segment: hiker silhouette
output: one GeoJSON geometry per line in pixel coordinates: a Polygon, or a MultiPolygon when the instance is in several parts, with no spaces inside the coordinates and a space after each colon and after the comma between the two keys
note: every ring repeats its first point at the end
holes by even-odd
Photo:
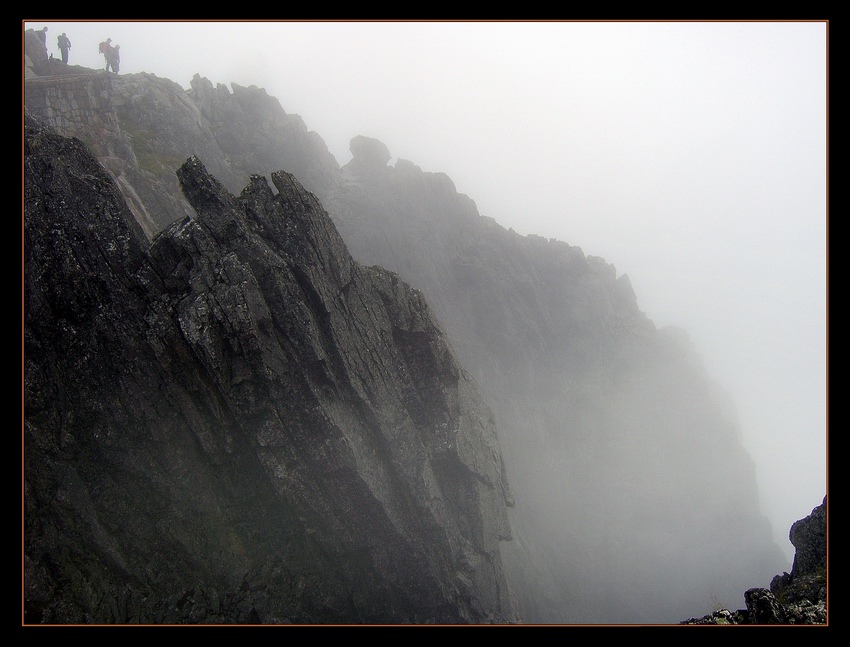
{"type": "Polygon", "coordinates": [[[112,48],[110,53],[111,57],[111,66],[114,73],[119,73],[120,55],[120,45],[117,45],[112,48]]]}
{"type": "Polygon", "coordinates": [[[60,49],[61,53],[62,62],[66,64],[68,63],[69,51],[71,47],[71,43],[64,31],[58,38],[58,48],[60,49]]]}
{"type": "Polygon", "coordinates": [[[99,47],[99,51],[104,54],[106,65],[106,71],[108,72],[111,68],[113,72],[118,73],[120,60],[119,45],[113,46],[111,45],[112,39],[108,37],[106,41],[100,43],[99,47]]]}

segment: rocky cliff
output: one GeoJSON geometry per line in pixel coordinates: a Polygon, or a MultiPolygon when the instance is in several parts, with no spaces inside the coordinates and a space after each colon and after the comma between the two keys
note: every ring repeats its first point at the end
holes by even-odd
{"type": "Polygon", "coordinates": [[[25,623],[481,623],[515,621],[500,558],[500,542],[511,537],[505,506],[510,498],[492,416],[458,363],[421,294],[389,272],[356,264],[318,201],[286,172],[273,175],[275,193],[265,178],[255,175],[237,198],[222,187],[195,157],[178,168],[177,177],[194,214],[170,225],[149,244],[112,179],[79,140],[62,138],[29,121],[25,130],[24,295],[24,545],[25,623]]]}
{"type": "Polygon", "coordinates": [[[627,276],[605,261],[564,242],[520,235],[479,214],[472,199],[459,193],[446,174],[424,172],[409,160],[388,165],[392,155],[380,141],[356,136],[351,143],[353,159],[341,169],[317,136],[261,89],[217,86],[196,76],[188,91],[152,75],[126,75],[103,80],[104,114],[114,122],[115,156],[97,151],[100,118],[92,113],[64,122],[62,117],[90,99],[99,72],[58,68],[33,65],[34,77],[25,83],[25,105],[61,132],[93,143],[95,154],[111,172],[147,239],[194,211],[180,190],[176,170],[185,158],[194,154],[234,193],[253,175],[269,177],[281,167],[300,179],[320,199],[352,254],[362,265],[382,265],[422,292],[462,365],[473,375],[495,416],[507,475],[517,504],[509,511],[514,539],[501,547],[508,578],[524,621],[539,623],[675,623],[718,599],[730,599],[787,567],[759,507],[752,461],[742,447],[733,405],[704,371],[684,331],[657,328],[642,313],[627,276]]]}
{"type": "Polygon", "coordinates": [[[237,194],[252,173],[268,175],[285,167],[309,190],[323,196],[337,180],[338,165],[317,133],[309,132],[300,116],[286,114],[276,99],[269,97],[263,89],[232,84],[233,93],[221,84],[215,87],[207,80],[196,76],[188,92],[172,81],[148,74],[117,75],[38,57],[43,47],[36,37],[27,41],[30,64],[23,98],[29,114],[64,135],[81,138],[118,183],[131,210],[149,238],[192,211],[181,190],[174,171],[187,157],[196,156],[229,191],[237,194]]]}

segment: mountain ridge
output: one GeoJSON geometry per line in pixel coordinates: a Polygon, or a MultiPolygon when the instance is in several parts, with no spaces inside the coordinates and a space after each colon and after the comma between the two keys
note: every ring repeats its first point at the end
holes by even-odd
{"type": "MultiPolygon", "coordinates": [[[[641,312],[627,276],[602,259],[560,241],[519,235],[478,214],[474,201],[458,192],[446,174],[426,173],[405,159],[389,167],[389,150],[377,139],[361,137],[352,139],[353,161],[340,168],[317,137],[260,89],[235,86],[233,93],[196,76],[189,91],[150,75],[127,75],[103,80],[112,98],[99,109],[120,125],[119,141],[143,123],[189,124],[216,164],[228,166],[223,177],[271,175],[281,169],[285,151],[289,173],[312,178],[312,186],[358,263],[385,266],[422,292],[465,369],[469,370],[495,414],[515,507],[510,509],[514,539],[503,547],[508,574],[525,622],[675,622],[710,604],[711,596],[732,594],[781,571],[783,561],[758,506],[752,463],[741,446],[734,413],[726,397],[706,378],[687,335],[669,328],[658,330],[641,312]],[[263,155],[253,155],[243,141],[255,141],[262,132],[263,155]],[[662,573],[678,571],[683,577],[675,584],[662,573]],[[193,117],[166,118],[169,111],[193,117]],[[707,564],[693,563],[696,554],[707,564]]],[[[147,237],[156,236],[156,226],[185,216],[167,164],[190,151],[174,147],[195,142],[166,129],[146,131],[147,163],[115,162],[125,195],[136,195],[147,214],[147,237]]],[[[48,76],[26,86],[26,105],[57,127],[68,103],[51,92],[51,83],[70,83],[54,62],[48,76]]],[[[65,129],[91,139],[91,119],[85,116],[65,129]]],[[[133,151],[140,144],[129,136],[133,151]]]]}

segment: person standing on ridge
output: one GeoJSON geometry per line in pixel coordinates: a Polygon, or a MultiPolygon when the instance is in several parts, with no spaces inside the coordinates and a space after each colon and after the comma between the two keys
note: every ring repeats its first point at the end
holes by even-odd
{"type": "Polygon", "coordinates": [[[108,72],[111,66],[113,72],[118,72],[118,65],[120,60],[119,55],[118,46],[113,47],[111,44],[111,38],[107,38],[107,40],[99,44],[99,51],[104,54],[106,65],[106,71],[108,72]]]}
{"type": "Polygon", "coordinates": [[[110,49],[110,58],[112,70],[116,75],[119,71],[120,55],[120,45],[117,45],[110,49]]]}
{"type": "Polygon", "coordinates": [[[99,53],[103,54],[105,58],[106,64],[106,69],[108,72],[109,66],[109,60],[107,52],[107,48],[110,47],[111,37],[106,40],[99,43],[98,49],[99,53]]]}
{"type": "Polygon", "coordinates": [[[62,58],[62,62],[66,64],[68,63],[68,54],[72,44],[64,32],[58,37],[58,46],[61,52],[62,58]]]}
{"type": "Polygon", "coordinates": [[[111,48],[111,38],[108,38],[107,40],[100,43],[99,46],[99,52],[103,54],[105,58],[106,64],[106,71],[108,71],[110,66],[110,62],[109,51],[111,48]]]}

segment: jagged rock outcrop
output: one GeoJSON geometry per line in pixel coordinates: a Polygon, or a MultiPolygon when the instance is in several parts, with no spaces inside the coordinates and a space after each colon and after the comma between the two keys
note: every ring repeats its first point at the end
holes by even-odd
{"type": "Polygon", "coordinates": [[[175,170],[190,156],[197,156],[230,192],[239,192],[251,174],[268,175],[282,168],[296,175],[308,190],[322,196],[338,179],[338,165],[317,133],[309,132],[300,116],[285,113],[277,100],[254,86],[244,88],[234,83],[232,94],[223,84],[213,88],[211,82],[196,75],[188,92],[175,82],[146,73],[119,75],[47,59],[45,47],[34,33],[26,33],[26,53],[31,62],[24,89],[24,104],[30,114],[62,135],[80,138],[114,177],[135,216],[149,238],[193,211],[181,193],[175,170]]]}
{"type": "Polygon", "coordinates": [[[48,59],[47,49],[45,45],[42,41],[40,35],[36,33],[34,29],[29,29],[24,32],[24,62],[25,78],[30,78],[36,76],[35,66],[43,65],[48,59]]]}
{"type": "Polygon", "coordinates": [[[238,197],[227,192],[196,157],[179,167],[180,184],[195,212],[160,233],[150,246],[113,180],[79,140],[60,137],[27,119],[24,145],[24,619],[26,623],[483,623],[516,621],[500,559],[500,543],[512,535],[505,508],[510,499],[493,419],[419,293],[384,269],[363,267],[354,261],[320,203],[287,172],[273,174],[274,193],[266,178],[255,174],[238,197]]]}
{"type": "Polygon", "coordinates": [[[255,86],[245,87],[231,82],[232,94],[220,83],[213,89],[211,81],[195,75],[186,96],[193,100],[209,123],[217,144],[224,153],[231,167],[242,174],[269,174],[282,168],[294,174],[306,188],[316,195],[326,195],[338,182],[339,165],[319,135],[309,130],[301,117],[284,111],[277,98],[270,97],[264,89],[255,86]]]}
{"type": "Polygon", "coordinates": [[[822,504],[814,509],[809,516],[794,523],[789,532],[789,539],[796,550],[791,573],[791,577],[799,577],[816,573],[823,571],[826,567],[826,497],[822,504]]]}
{"type": "Polygon", "coordinates": [[[776,625],[827,624],[827,551],[826,496],[821,504],[813,509],[811,515],[792,524],[789,536],[796,550],[792,572],[776,576],[771,580],[770,588],[754,588],[744,591],[745,608],[732,612],[722,607],[711,614],[698,618],[692,618],[682,623],[696,625],[737,624],[746,625],[776,625]]]}
{"type": "Polygon", "coordinates": [[[118,184],[137,221],[149,239],[174,221],[190,215],[192,209],[180,191],[175,171],[186,158],[193,154],[207,161],[210,169],[233,191],[237,191],[241,179],[227,163],[195,104],[185,99],[185,91],[176,83],[150,74],[118,75],[100,71],[86,70],[72,74],[38,76],[25,84],[25,107],[32,116],[66,136],[79,138],[88,146],[118,184]]]}
{"type": "Polygon", "coordinates": [[[360,135],[353,138],[350,143],[350,147],[353,157],[352,163],[357,164],[365,164],[369,166],[381,167],[386,165],[390,160],[392,156],[384,143],[376,139],[360,135]]]}

